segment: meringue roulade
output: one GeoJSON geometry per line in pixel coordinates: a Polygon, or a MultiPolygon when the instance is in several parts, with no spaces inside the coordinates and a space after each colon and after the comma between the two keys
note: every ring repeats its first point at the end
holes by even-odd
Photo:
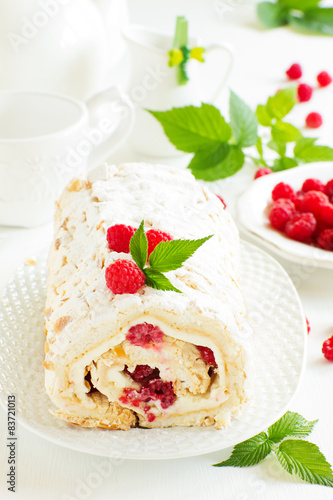
{"type": "Polygon", "coordinates": [[[214,425],[218,429],[228,425],[232,416],[241,410],[249,397],[248,384],[250,350],[244,338],[245,305],[239,285],[239,237],[235,224],[217,196],[200,185],[188,171],[158,165],[140,164],[124,164],[119,167],[104,165],[91,172],[87,179],[75,179],[67,186],[56,206],[55,235],[48,259],[49,270],[45,316],[46,341],[44,366],[46,390],[57,409],[52,412],[66,421],[83,426],[125,430],[137,426],[148,428],[174,426],[214,425]],[[128,247],[112,250],[107,240],[108,229],[117,225],[137,229],[143,219],[145,233],[154,230],[170,236],[166,239],[200,239],[213,234],[181,267],[166,273],[171,285],[181,292],[157,289],[145,283],[133,293],[113,292],[107,284],[106,269],[119,260],[134,262],[128,247]]]}

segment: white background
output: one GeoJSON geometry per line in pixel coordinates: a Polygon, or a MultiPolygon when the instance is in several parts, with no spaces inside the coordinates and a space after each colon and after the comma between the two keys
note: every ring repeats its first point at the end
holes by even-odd
{"type": "MultiPolygon", "coordinates": [[[[269,498],[273,500],[294,498],[304,500],[333,498],[333,489],[305,484],[291,477],[278,467],[273,456],[256,467],[245,469],[217,469],[211,465],[227,458],[231,449],[198,457],[165,461],[126,461],[107,459],[72,451],[49,443],[20,427],[18,431],[18,474],[16,499],[88,499],[151,500],[162,499],[263,500],[269,498]]],[[[187,15],[191,32],[206,41],[227,41],[233,46],[235,54],[235,66],[228,85],[253,107],[285,84],[284,72],[292,62],[300,62],[304,68],[304,81],[314,84],[316,74],[323,69],[333,72],[333,37],[305,36],[285,28],[268,31],[261,30],[255,17],[253,3],[249,0],[202,1],[194,0],[171,0],[167,2],[148,0],[128,0],[131,22],[140,23],[169,32],[173,30],[176,15],[187,15]]],[[[280,260],[290,274],[297,288],[312,328],[309,338],[306,370],[300,388],[289,409],[300,413],[310,420],[319,418],[319,422],[310,439],[319,445],[329,461],[333,464],[333,364],[325,361],[321,354],[321,343],[333,333],[333,272],[312,267],[303,267],[280,260]]],[[[50,242],[52,230],[51,224],[31,230],[0,228],[0,258],[1,266],[0,287],[2,288],[17,265],[50,242]]],[[[319,111],[323,114],[324,126],[319,130],[321,142],[333,146],[333,86],[316,91],[310,103],[300,105],[292,113],[292,122],[301,127],[308,112],[319,111]]],[[[215,188],[220,190],[231,208],[238,193],[245,188],[253,172],[248,168],[229,181],[220,182],[215,188]]],[[[4,441],[6,430],[5,414],[0,410],[0,499],[12,498],[13,493],[7,492],[5,474],[8,470],[7,453],[4,441]]],[[[126,146],[111,159],[116,162],[138,159],[126,146]]],[[[227,91],[222,95],[220,104],[224,113],[227,91]]],[[[176,159],[175,164],[186,165],[186,158],[176,159]]]]}

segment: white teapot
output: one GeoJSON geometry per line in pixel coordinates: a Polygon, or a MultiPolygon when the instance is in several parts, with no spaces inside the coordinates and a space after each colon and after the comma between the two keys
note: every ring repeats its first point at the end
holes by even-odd
{"type": "Polygon", "coordinates": [[[0,0],[0,90],[16,89],[21,90],[34,90],[60,93],[69,95],[78,99],[85,100],[108,85],[107,77],[110,67],[115,64],[123,54],[124,44],[120,34],[126,14],[126,0],[0,0]]]}

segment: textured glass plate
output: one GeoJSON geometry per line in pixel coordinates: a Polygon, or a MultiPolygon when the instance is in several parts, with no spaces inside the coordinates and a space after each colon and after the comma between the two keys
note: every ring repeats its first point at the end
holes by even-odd
{"type": "Polygon", "coordinates": [[[333,252],[328,251],[292,240],[282,233],[272,228],[269,223],[266,213],[266,208],[271,199],[271,193],[274,186],[280,182],[285,182],[291,185],[296,191],[300,190],[303,183],[307,178],[317,178],[321,180],[325,183],[333,177],[333,162],[321,162],[290,169],[285,171],[264,176],[254,182],[250,186],[239,199],[237,205],[237,222],[244,233],[252,238],[257,242],[276,254],[286,259],[302,264],[312,264],[313,266],[333,269],[333,252]]]}
{"type": "Polygon", "coordinates": [[[228,428],[220,430],[210,427],[151,429],[132,429],[128,431],[111,431],[99,429],[86,429],[68,424],[51,415],[49,409],[53,407],[44,390],[44,370],[42,366],[44,352],[43,312],[45,299],[46,269],[46,253],[37,256],[37,266],[21,266],[11,279],[5,291],[0,304],[0,402],[6,407],[8,393],[16,396],[20,424],[42,437],[55,443],[72,449],[97,455],[133,459],[167,459],[198,455],[230,447],[252,436],[271,424],[285,412],[298,387],[304,366],[306,328],[304,316],[298,295],[285,271],[275,260],[253,245],[242,243],[242,288],[248,311],[248,322],[254,331],[253,361],[255,368],[253,398],[242,414],[234,418],[228,428]]]}

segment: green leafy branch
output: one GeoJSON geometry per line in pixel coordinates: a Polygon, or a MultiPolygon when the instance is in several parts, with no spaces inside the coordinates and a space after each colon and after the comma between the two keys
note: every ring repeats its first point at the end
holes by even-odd
{"type": "Polygon", "coordinates": [[[180,290],[173,286],[169,279],[163,273],[175,270],[181,267],[186,260],[192,256],[199,247],[213,236],[212,235],[196,240],[173,240],[159,243],[152,252],[149,257],[149,266],[146,267],[148,256],[148,240],[144,228],[144,221],[142,221],[139,227],[133,235],[130,242],[130,251],[132,258],[145,275],[146,279],[145,284],[156,289],[175,292],[182,293],[180,290]]]}
{"type": "Polygon", "coordinates": [[[257,7],[257,13],[260,20],[266,28],[274,28],[286,25],[289,25],[294,28],[303,32],[309,33],[329,35],[333,35],[333,8],[323,8],[319,6],[321,0],[278,0],[274,3],[270,1],[260,2],[257,7]]]}
{"type": "Polygon", "coordinates": [[[289,411],[283,416],[277,422],[268,428],[267,432],[262,432],[251,438],[235,446],[229,459],[214,465],[217,467],[225,467],[229,466],[238,467],[246,467],[258,464],[273,452],[281,465],[288,473],[295,474],[306,482],[333,487],[333,473],[330,465],[324,456],[316,445],[312,443],[302,439],[311,433],[317,421],[308,421],[298,414],[289,411]],[[285,439],[292,437],[296,439],[285,439]]]}
{"type": "Polygon", "coordinates": [[[257,166],[268,166],[274,171],[289,169],[303,163],[333,160],[333,149],[327,146],[315,145],[316,139],[303,137],[301,131],[284,119],[296,104],[296,90],[294,86],[280,91],[268,99],[265,105],[259,104],[255,114],[246,103],[231,90],[230,95],[229,106],[230,124],[226,121],[219,110],[214,105],[202,103],[200,107],[190,106],[163,111],[156,111],[148,110],[161,124],[169,140],[177,149],[194,155],[188,167],[196,178],[208,181],[213,181],[233,175],[243,167],[246,157],[251,158],[257,166]],[[266,157],[266,147],[275,152],[277,158],[269,161],[266,157]],[[254,146],[258,156],[244,152],[244,149],[254,146]],[[266,129],[261,136],[258,132],[258,123],[266,129]],[[293,156],[286,152],[294,142],[293,156]]]}

